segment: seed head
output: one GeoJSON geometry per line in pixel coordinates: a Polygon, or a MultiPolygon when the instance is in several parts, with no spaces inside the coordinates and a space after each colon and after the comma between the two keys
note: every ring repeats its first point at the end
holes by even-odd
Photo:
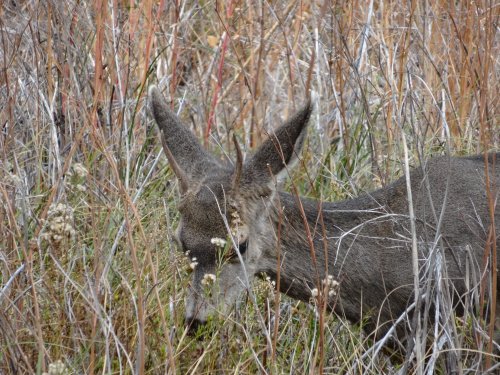
{"type": "Polygon", "coordinates": [[[202,285],[212,285],[216,280],[216,275],[212,274],[205,274],[201,282],[202,285]]]}

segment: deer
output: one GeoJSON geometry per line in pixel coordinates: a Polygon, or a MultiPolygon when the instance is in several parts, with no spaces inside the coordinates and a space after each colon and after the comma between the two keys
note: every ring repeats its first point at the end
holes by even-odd
{"type": "MultiPolygon", "coordinates": [[[[467,278],[468,272],[485,278],[485,269],[500,268],[500,256],[493,265],[491,256],[484,260],[485,249],[500,245],[500,215],[498,210],[490,211],[492,203],[496,208],[500,183],[500,153],[465,157],[440,156],[431,159],[385,187],[342,201],[324,202],[280,191],[279,184],[299,160],[313,106],[310,101],[270,134],[251,156],[244,157],[238,141],[233,137],[237,160],[233,163],[220,160],[204,149],[196,137],[169,108],[158,88],[151,86],[148,96],[150,110],[160,130],[163,148],[180,190],[179,223],[174,236],[179,249],[189,257],[193,269],[185,303],[185,321],[188,327],[196,329],[214,313],[228,311],[242,293],[250,288],[253,279],[264,275],[277,283],[280,292],[293,298],[308,303],[321,292],[326,280],[329,293],[323,293],[328,308],[354,324],[364,318],[362,314],[370,313],[364,328],[367,333],[384,334],[408,308],[415,298],[415,288],[412,249],[417,249],[419,272],[424,272],[433,253],[440,251],[444,277],[448,283],[454,306],[460,313],[467,293],[478,292],[480,280],[467,278]],[[216,284],[217,293],[208,296],[204,291],[209,282],[216,284]],[[413,216],[409,209],[408,185],[412,194],[413,216]],[[489,202],[486,192],[489,187],[493,201],[489,202]],[[489,180],[485,175],[486,165],[489,171],[489,180]]],[[[500,312],[500,272],[496,271],[496,307],[500,312]]]]}

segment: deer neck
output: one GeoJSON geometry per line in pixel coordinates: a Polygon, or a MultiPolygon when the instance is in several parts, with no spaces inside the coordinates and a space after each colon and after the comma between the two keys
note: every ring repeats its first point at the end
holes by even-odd
{"type": "Polygon", "coordinates": [[[281,192],[274,198],[272,217],[277,240],[271,256],[265,273],[275,280],[280,291],[294,298],[308,302],[315,293],[314,289],[321,287],[323,281],[330,276],[339,281],[343,276],[343,267],[354,261],[346,255],[349,250],[354,254],[356,248],[367,246],[364,240],[353,240],[354,236],[342,236],[371,218],[385,214],[376,198],[372,196],[332,203],[313,200],[281,192]],[[361,211],[358,207],[365,207],[361,211]]]}

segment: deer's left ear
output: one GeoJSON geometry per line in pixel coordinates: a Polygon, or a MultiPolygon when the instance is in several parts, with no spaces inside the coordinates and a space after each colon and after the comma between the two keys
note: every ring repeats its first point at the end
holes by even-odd
{"type": "Polygon", "coordinates": [[[287,168],[291,168],[298,159],[298,155],[302,148],[307,131],[307,127],[313,106],[309,100],[304,107],[296,113],[274,132],[269,137],[257,150],[253,156],[243,165],[241,180],[241,184],[268,184],[272,181],[273,177],[280,177],[280,174],[285,173],[287,168]]]}

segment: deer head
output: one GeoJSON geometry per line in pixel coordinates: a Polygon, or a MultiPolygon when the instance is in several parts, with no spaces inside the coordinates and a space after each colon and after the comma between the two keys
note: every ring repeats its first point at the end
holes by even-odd
{"type": "Polygon", "coordinates": [[[239,294],[247,288],[255,275],[275,268],[277,234],[269,221],[276,220],[271,213],[275,195],[275,183],[296,161],[304,140],[312,107],[309,102],[270,136],[248,160],[244,159],[237,141],[233,138],[236,151],[236,161],[233,166],[217,160],[203,149],[195,137],[168,108],[164,99],[156,87],[152,87],[148,93],[153,115],[160,129],[164,150],[172,169],[179,181],[181,197],[179,206],[180,220],[175,236],[179,247],[190,259],[193,272],[186,303],[186,322],[193,327],[206,321],[207,317],[216,309],[224,310],[233,304],[239,294]],[[210,296],[205,290],[209,284],[214,293],[210,296]]]}

